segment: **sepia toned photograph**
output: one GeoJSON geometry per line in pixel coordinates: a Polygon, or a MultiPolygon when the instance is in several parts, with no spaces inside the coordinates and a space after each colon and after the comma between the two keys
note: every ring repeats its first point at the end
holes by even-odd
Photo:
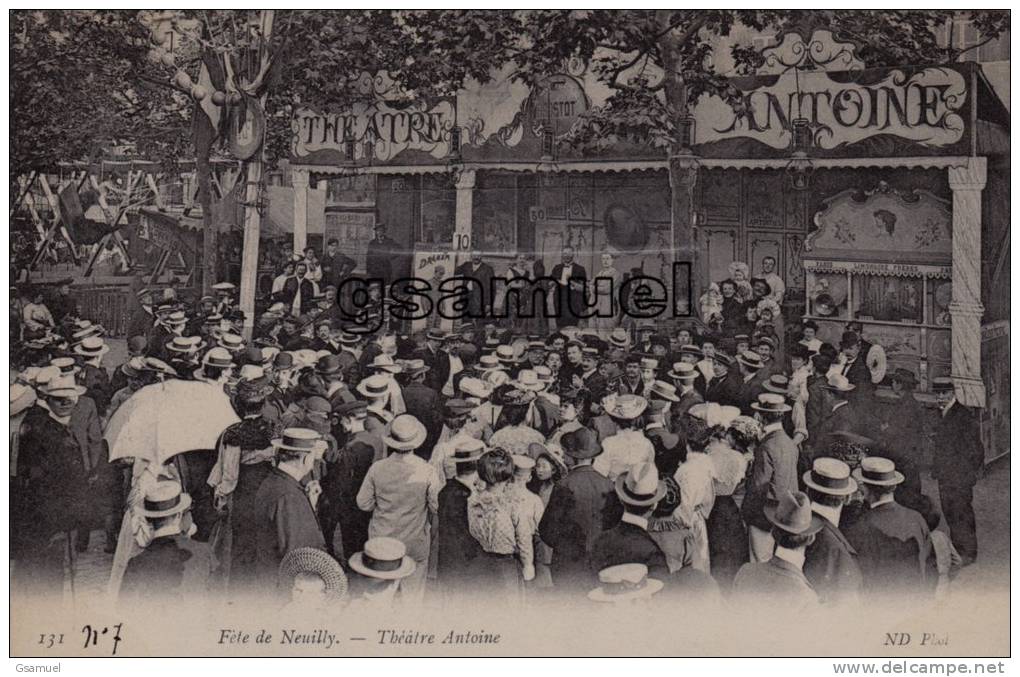
{"type": "Polygon", "coordinates": [[[828,661],[832,672],[919,673],[907,660],[972,659],[960,672],[1000,674],[1010,651],[1010,10],[380,9],[10,10],[9,652],[20,672],[61,671],[58,659],[188,657],[703,657],[874,658],[872,663],[828,661]]]}

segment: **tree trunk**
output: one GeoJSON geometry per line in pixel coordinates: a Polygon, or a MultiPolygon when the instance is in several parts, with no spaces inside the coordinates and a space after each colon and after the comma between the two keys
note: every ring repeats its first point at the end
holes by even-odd
{"type": "MultiPolygon", "coordinates": [[[[697,234],[694,221],[694,192],[698,176],[698,169],[688,149],[683,147],[682,140],[678,136],[672,140],[669,152],[669,177],[671,192],[671,224],[673,236],[673,261],[690,263],[692,275],[689,299],[675,299],[674,308],[681,312],[686,306],[687,312],[694,313],[695,299],[699,293],[701,276],[698,263],[697,234]]],[[[680,42],[674,31],[667,31],[658,39],[658,48],[662,59],[665,80],[664,91],[667,107],[671,111],[674,125],[678,125],[682,117],[689,114],[686,88],[681,71],[680,42]]],[[[664,30],[671,19],[672,10],[659,10],[656,16],[664,30]]]]}

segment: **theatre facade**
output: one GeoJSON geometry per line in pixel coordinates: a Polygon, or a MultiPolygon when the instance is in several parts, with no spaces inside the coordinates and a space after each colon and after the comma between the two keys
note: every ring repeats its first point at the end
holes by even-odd
{"type": "Polygon", "coordinates": [[[584,63],[573,61],[532,90],[504,78],[460,91],[455,97],[400,107],[388,103],[385,77],[365,78],[365,91],[377,94],[375,103],[322,112],[305,111],[295,119],[292,164],[295,244],[305,243],[311,191],[324,191],[324,240],[334,237],[362,265],[374,223],[384,223],[398,246],[397,269],[428,281],[443,278],[475,248],[501,273],[519,252],[540,259],[548,273],[568,244],[591,276],[599,272],[602,252],[613,253],[618,271],[659,277],[675,296],[669,310],[698,316],[698,297],[710,284],[728,278],[730,262],[745,261],[756,275],[767,257],[774,258],[787,289],[784,316],[814,318],[824,340],[835,342],[850,319],[862,321],[865,337],[886,347],[889,372],[900,366],[916,373],[923,397],[935,376],[953,376],[959,400],[982,409],[989,458],[1008,452],[1009,388],[1009,114],[976,63],[870,69],[824,31],[806,41],[790,33],[771,51],[757,76],[731,80],[742,96],[741,114],[719,98],[702,97],[679,123],[690,144],[671,158],[664,149],[608,137],[598,149],[577,150],[568,139],[579,118],[598,109],[609,93],[584,63]],[[678,251],[695,251],[690,277],[673,274],[678,251]],[[688,213],[677,215],[672,191],[687,192],[688,213]]]}

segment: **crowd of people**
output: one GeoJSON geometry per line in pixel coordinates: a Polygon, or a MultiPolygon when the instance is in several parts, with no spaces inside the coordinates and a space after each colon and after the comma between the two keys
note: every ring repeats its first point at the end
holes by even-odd
{"type": "Polygon", "coordinates": [[[614,603],[684,598],[803,606],[860,604],[895,591],[924,598],[946,594],[952,573],[977,558],[972,492],[983,458],[976,414],[955,400],[951,379],[934,379],[938,408],[928,414],[914,394],[918,379],[908,370],[878,373],[878,352],[852,321],[834,346],[821,340],[812,321],[783,323],[781,280],[748,279],[744,269],[719,285],[720,302],[703,298],[707,321],[583,327],[559,317],[540,335],[520,323],[479,321],[402,333],[383,325],[373,334],[343,318],[331,293],[321,293],[308,273],[336,263],[297,261],[247,339],[233,284],[215,284],[215,294],[186,305],[170,290],[140,290],[122,364],[108,364],[105,331],[67,306],[54,313],[39,290],[25,290],[11,338],[11,535],[15,586],[62,591],[65,565],[101,529],[114,559],[109,592],[119,596],[172,596],[194,592],[231,598],[272,598],[289,607],[386,606],[436,600],[484,599],[524,604],[564,598],[614,603]],[[187,450],[163,460],[144,449],[110,460],[117,412],[145,393],[180,380],[196,383],[211,406],[223,400],[236,415],[207,448],[187,450]],[[924,494],[921,479],[929,454],[940,501],[924,494]]]}

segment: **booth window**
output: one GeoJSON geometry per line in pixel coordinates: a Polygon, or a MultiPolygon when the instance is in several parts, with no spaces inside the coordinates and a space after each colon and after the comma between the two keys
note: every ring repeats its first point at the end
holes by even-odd
{"type": "Polygon", "coordinates": [[[473,234],[472,248],[480,249],[486,256],[514,255],[518,248],[518,177],[515,173],[503,172],[480,172],[473,195],[473,234]]]}
{"type": "Polygon", "coordinates": [[[456,202],[456,191],[451,174],[429,174],[421,177],[421,188],[420,219],[415,239],[417,244],[424,245],[430,248],[450,247],[452,243],[455,224],[456,202]]]}
{"type": "Polygon", "coordinates": [[[922,324],[924,317],[924,307],[923,282],[921,278],[867,275],[853,275],[853,289],[854,315],[855,319],[922,324]]]}

